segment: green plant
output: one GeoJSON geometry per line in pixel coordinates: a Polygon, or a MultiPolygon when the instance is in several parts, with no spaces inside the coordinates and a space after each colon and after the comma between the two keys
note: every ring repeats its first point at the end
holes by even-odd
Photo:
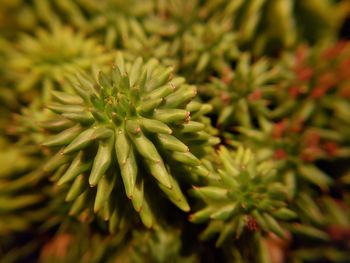
{"type": "Polygon", "coordinates": [[[139,213],[144,224],[149,227],[153,225],[154,220],[148,198],[148,183],[155,183],[174,204],[184,211],[189,211],[189,206],[177,182],[175,164],[178,170],[188,171],[189,176],[204,176],[208,173],[194,153],[206,153],[205,147],[219,142],[205,131],[205,125],[200,122],[202,117],[212,107],[193,100],[197,92],[195,87],[185,83],[183,78],[177,77],[170,79],[172,68],[163,68],[153,59],[144,64],[140,57],[132,63],[125,61],[120,52],[116,59],[116,65],[107,73],[100,72],[97,84],[81,75],[73,86],[78,96],[59,92],[53,93],[57,102],[50,104],[49,108],[60,116],[50,118],[50,122],[44,125],[49,130],[53,130],[56,134],[46,140],[43,145],[58,148],[57,153],[43,168],[47,173],[59,169],[59,185],[75,180],[67,197],[68,201],[76,199],[75,204],[81,203],[93,193],[94,189],[88,188],[98,186],[93,210],[96,212],[104,208],[106,220],[118,213],[115,209],[115,195],[120,195],[113,185],[120,185],[120,177],[125,187],[126,196],[131,200],[135,210],[139,213]]]}
{"type": "Polygon", "coordinates": [[[346,18],[350,13],[350,6],[347,0],[131,0],[2,0],[0,6],[0,260],[5,263],[26,262],[159,262],[346,263],[349,257],[349,228],[350,88],[349,74],[350,56],[346,18]]]}
{"type": "Polygon", "coordinates": [[[36,30],[36,37],[29,35],[22,35],[17,46],[11,50],[7,57],[10,59],[10,81],[15,82],[15,86],[22,99],[38,104],[49,103],[52,90],[59,89],[67,91],[72,91],[64,82],[66,74],[71,74],[77,70],[90,69],[93,65],[100,65],[111,60],[111,53],[106,52],[104,47],[100,45],[93,39],[84,37],[82,33],[76,34],[71,28],[55,24],[51,31],[40,29],[36,30]],[[36,101],[32,101],[33,96],[37,96],[36,101]]]}
{"type": "Polygon", "coordinates": [[[228,238],[233,236],[237,239],[241,236],[246,226],[250,231],[256,231],[259,229],[266,232],[270,231],[281,237],[284,237],[284,232],[278,221],[281,220],[295,219],[297,215],[291,210],[287,208],[287,200],[288,196],[285,187],[278,177],[277,171],[274,167],[273,163],[266,161],[258,163],[251,150],[241,148],[233,155],[225,148],[220,148],[219,153],[220,165],[217,171],[216,178],[211,181],[208,186],[198,187],[194,187],[193,194],[205,202],[204,208],[193,214],[189,217],[191,222],[204,222],[209,220],[210,222],[205,231],[201,234],[201,238],[209,238],[219,232],[219,237],[216,243],[217,246],[221,246],[228,238]]]}

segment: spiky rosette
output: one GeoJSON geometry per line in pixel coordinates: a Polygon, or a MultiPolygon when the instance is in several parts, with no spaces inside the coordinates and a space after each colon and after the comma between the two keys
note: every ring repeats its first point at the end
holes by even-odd
{"type": "Polygon", "coordinates": [[[335,38],[335,33],[345,16],[339,12],[336,4],[332,1],[324,0],[307,0],[303,1],[283,0],[268,1],[264,0],[256,0],[240,1],[232,0],[228,1],[216,0],[210,0],[205,2],[200,11],[203,17],[227,17],[232,18],[233,30],[239,35],[238,40],[239,46],[245,48],[249,47],[252,52],[260,55],[267,52],[274,53],[282,48],[288,49],[295,46],[296,44],[306,40],[312,43],[326,41],[335,38]]]}
{"type": "Polygon", "coordinates": [[[162,0],[155,2],[153,12],[146,16],[143,23],[147,31],[148,32],[154,35],[161,36],[165,39],[170,39],[183,34],[193,24],[202,20],[200,17],[200,7],[201,3],[197,0],[192,1],[180,0],[162,0]]]}
{"type": "Polygon", "coordinates": [[[35,100],[42,104],[47,103],[50,99],[51,91],[58,88],[65,91],[71,91],[70,87],[64,82],[66,74],[73,73],[80,70],[91,69],[92,65],[101,65],[112,60],[112,54],[105,51],[103,46],[99,45],[93,38],[85,38],[82,33],[76,33],[70,28],[55,24],[52,30],[48,31],[41,29],[37,30],[35,36],[23,35],[19,40],[15,48],[12,49],[9,55],[9,74],[16,87],[17,92],[21,94],[23,99],[30,102],[35,100]]]}
{"type": "Polygon", "coordinates": [[[141,57],[146,60],[154,58],[160,61],[162,65],[169,66],[174,66],[174,70],[178,70],[179,62],[177,57],[180,51],[180,45],[181,40],[180,37],[176,37],[168,39],[164,38],[163,40],[161,32],[157,34],[148,32],[148,30],[144,23],[135,19],[130,21],[130,25],[131,24],[127,38],[120,41],[119,45],[124,51],[125,57],[136,59],[137,57],[141,57]]]}
{"type": "Polygon", "coordinates": [[[229,67],[230,62],[239,55],[239,51],[236,46],[236,36],[231,30],[230,20],[210,20],[205,23],[196,22],[189,29],[184,32],[183,37],[183,42],[181,51],[183,55],[180,62],[180,66],[181,72],[192,72],[188,70],[194,68],[194,72],[189,75],[189,78],[194,79],[197,83],[199,78],[203,80],[208,74],[209,72],[217,72],[221,73],[225,68],[229,67]],[[204,74],[205,70],[207,73],[204,74]]]}
{"type": "Polygon", "coordinates": [[[149,201],[147,185],[156,183],[163,193],[177,206],[187,212],[189,207],[177,181],[179,171],[188,175],[186,180],[192,180],[198,176],[205,176],[209,173],[199,159],[207,150],[206,146],[216,145],[219,140],[207,133],[203,115],[212,108],[195,100],[196,88],[185,83],[184,79],[180,77],[171,78],[171,68],[162,68],[155,59],[144,63],[140,57],[132,63],[125,61],[121,53],[118,53],[115,67],[108,74],[101,72],[97,83],[86,77],[78,76],[78,82],[75,86],[76,95],[59,92],[54,93],[57,102],[48,107],[58,115],[50,119],[51,123],[45,123],[45,127],[57,134],[44,142],[44,146],[57,147],[57,154],[42,168],[47,171],[59,169],[59,177],[58,184],[73,183],[67,199],[71,200],[92,190],[87,185],[94,188],[98,186],[93,208],[97,212],[110,203],[110,211],[104,216],[108,219],[116,206],[112,192],[121,185],[120,178],[122,179],[127,197],[131,200],[135,210],[139,212],[143,223],[150,227],[153,223],[149,201]]]}
{"type": "Polygon", "coordinates": [[[110,48],[120,47],[124,44],[128,42],[130,37],[135,33],[135,25],[137,30],[136,34],[139,33],[137,26],[139,20],[141,20],[151,12],[154,5],[154,1],[144,0],[134,0],[126,2],[122,0],[105,0],[97,2],[93,0],[88,0],[79,6],[86,13],[89,15],[89,25],[83,29],[89,32],[104,39],[105,45],[110,48]]]}
{"type": "Polygon", "coordinates": [[[195,187],[192,191],[195,196],[204,201],[205,207],[190,216],[190,220],[195,223],[210,222],[207,228],[202,234],[202,238],[206,239],[218,233],[220,235],[215,245],[219,246],[231,236],[240,237],[245,227],[251,230],[256,230],[259,228],[264,231],[271,231],[282,237],[284,236],[284,232],[279,222],[284,220],[293,219],[296,215],[292,210],[288,209],[286,201],[287,195],[283,185],[280,181],[272,163],[267,161],[258,163],[250,149],[239,148],[233,155],[226,148],[222,147],[219,151],[218,156],[221,162],[221,167],[217,172],[218,176],[218,180],[212,180],[207,186],[199,187],[195,187]]]}
{"type": "MultiPolygon", "coordinates": [[[[107,17],[104,22],[107,24],[108,33],[104,34],[106,39],[105,42],[107,46],[123,48],[125,56],[136,58],[140,56],[144,59],[156,58],[164,65],[169,65],[174,66],[174,71],[181,70],[181,74],[186,74],[186,76],[196,78],[186,73],[193,71],[187,69],[196,64],[201,55],[207,47],[215,45],[215,41],[220,42],[221,46],[226,45],[221,43],[219,38],[223,35],[222,28],[226,28],[219,23],[210,23],[210,30],[217,35],[211,39],[206,39],[203,31],[205,27],[201,22],[198,16],[199,5],[197,1],[174,0],[176,1],[134,1],[133,7],[129,4],[114,2],[106,3],[106,7],[100,8],[100,16],[107,17]],[[194,23],[198,23],[196,31],[201,26],[202,33],[194,32],[192,26],[194,23]],[[203,38],[207,43],[202,47],[201,43],[203,38]],[[219,27],[219,30],[214,30],[215,26],[219,27]],[[184,16],[183,13],[192,14],[184,16]],[[148,8],[148,14],[144,13],[148,8]],[[130,16],[134,13],[134,18],[130,16]],[[186,67],[186,71],[181,69],[186,67]],[[187,60],[191,57],[191,61],[187,60]],[[104,9],[108,11],[101,11],[104,9]]],[[[209,53],[214,53],[218,56],[220,47],[214,47],[215,51],[209,53]]],[[[228,44],[232,36],[230,36],[223,40],[228,44]]],[[[229,54],[227,50],[220,53],[229,54]]],[[[211,54],[211,57],[216,58],[216,55],[211,54]]],[[[208,59],[207,55],[204,59],[208,59]]]]}
{"type": "Polygon", "coordinates": [[[305,194],[303,203],[300,202],[300,212],[298,211],[306,224],[302,225],[298,224],[293,225],[291,231],[295,234],[301,237],[291,252],[290,257],[296,261],[321,262],[325,261],[330,262],[347,262],[350,255],[349,249],[349,241],[350,209],[348,201],[346,198],[342,199],[338,199],[328,196],[322,196],[316,199],[317,206],[311,208],[306,202],[312,202],[312,200],[307,200],[309,196],[305,194]]]}
{"type": "Polygon", "coordinates": [[[202,86],[199,93],[205,97],[210,98],[209,103],[213,105],[214,109],[218,112],[218,118],[217,125],[225,128],[235,126],[253,127],[253,122],[261,116],[267,116],[269,111],[268,106],[270,94],[274,92],[278,81],[282,79],[283,75],[279,67],[275,66],[272,62],[265,58],[261,58],[254,63],[248,53],[244,53],[239,57],[235,69],[227,68],[220,78],[212,78],[211,83],[202,86]]]}
{"type": "Polygon", "coordinates": [[[211,68],[219,69],[219,64],[223,62],[232,58],[232,54],[236,51],[232,49],[233,34],[224,35],[228,32],[228,24],[221,21],[213,21],[207,22],[202,20],[199,15],[200,5],[198,1],[175,0],[167,1],[160,0],[153,3],[152,11],[140,19],[129,19],[128,23],[125,23],[125,37],[121,39],[120,44],[125,50],[129,56],[141,56],[145,59],[152,58],[156,58],[165,65],[170,65],[174,66],[175,70],[180,70],[183,75],[194,81],[198,82],[198,74],[206,68],[211,68]],[[197,66],[195,74],[193,75],[192,67],[197,66]],[[210,34],[205,34],[206,30],[210,30],[210,34]],[[201,65],[196,66],[201,58],[201,65]],[[221,59],[225,61],[218,63],[221,59]],[[229,50],[229,45],[232,51],[229,50]]]}
{"type": "Polygon", "coordinates": [[[32,4],[34,9],[34,13],[37,19],[41,22],[45,24],[49,27],[55,27],[55,24],[60,23],[67,24],[67,23],[75,27],[75,28],[84,29],[88,26],[88,17],[87,19],[83,10],[82,10],[80,1],[76,1],[64,0],[61,1],[57,0],[50,1],[42,0],[35,0],[32,4]]]}
{"type": "Polygon", "coordinates": [[[277,166],[280,174],[280,178],[284,178],[286,188],[289,198],[294,198],[298,190],[298,184],[307,182],[313,184],[326,191],[333,182],[329,175],[319,168],[313,163],[315,159],[309,157],[315,157],[315,152],[319,153],[315,147],[319,141],[319,137],[312,129],[300,130],[295,130],[295,123],[286,120],[275,123],[264,118],[260,118],[260,129],[256,128],[238,127],[234,128],[235,133],[224,133],[226,143],[235,147],[244,146],[253,149],[259,160],[264,160],[271,159],[275,160],[277,166]]]}
{"type": "Polygon", "coordinates": [[[261,153],[266,158],[273,158],[279,161],[281,175],[285,175],[289,184],[290,196],[294,196],[297,188],[296,183],[306,180],[326,191],[332,183],[330,176],[312,163],[319,160],[343,158],[349,156],[349,118],[350,106],[348,98],[349,94],[349,85],[348,70],[350,50],[347,41],[311,49],[305,46],[300,47],[295,54],[287,53],[280,62],[283,75],[283,80],[273,87],[275,92],[270,92],[271,103],[269,112],[262,118],[258,118],[259,127],[246,127],[242,125],[234,128],[235,133],[226,133],[226,143],[234,145],[246,145],[261,153]]]}
{"type": "Polygon", "coordinates": [[[285,87],[280,89],[275,93],[278,106],[271,112],[271,117],[276,120],[286,119],[293,124],[296,133],[311,128],[318,139],[314,146],[314,152],[309,158],[313,159],[339,157],[345,157],[350,155],[349,142],[350,128],[350,105],[349,100],[350,94],[349,84],[350,44],[347,42],[339,42],[332,45],[311,49],[305,46],[301,46],[294,55],[285,55],[284,61],[291,77],[285,87]]]}
{"type": "Polygon", "coordinates": [[[42,174],[39,170],[36,170],[42,163],[40,155],[36,149],[19,144],[10,143],[6,138],[1,136],[0,139],[0,159],[2,166],[0,173],[0,239],[6,239],[5,237],[12,233],[29,230],[40,223],[42,229],[47,226],[52,226],[53,221],[57,222],[52,213],[57,207],[62,207],[64,199],[58,196],[56,191],[48,186],[47,177],[42,174]],[[55,199],[51,199],[54,193],[55,199]],[[43,220],[47,223],[42,224],[43,220]]]}

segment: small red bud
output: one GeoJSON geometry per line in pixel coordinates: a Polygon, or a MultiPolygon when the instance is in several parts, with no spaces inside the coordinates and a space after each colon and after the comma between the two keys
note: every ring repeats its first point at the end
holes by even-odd
{"type": "Polygon", "coordinates": [[[350,228],[349,228],[345,226],[336,225],[332,225],[327,228],[327,232],[332,239],[336,241],[347,241],[349,244],[350,242],[350,228]]]}
{"type": "Polygon", "coordinates": [[[332,142],[328,142],[326,143],[325,143],[323,147],[330,156],[335,156],[338,151],[339,147],[336,143],[332,142]]]}
{"type": "Polygon", "coordinates": [[[346,98],[350,98],[350,81],[346,83],[339,88],[338,94],[342,97],[346,98]]]}
{"type": "Polygon", "coordinates": [[[229,84],[232,80],[233,76],[231,68],[227,67],[225,67],[222,72],[221,79],[225,84],[229,84]]]}
{"type": "Polygon", "coordinates": [[[306,162],[312,162],[316,160],[318,156],[322,154],[322,150],[317,146],[312,146],[304,149],[301,154],[301,159],[306,162]]]}
{"type": "Polygon", "coordinates": [[[293,98],[297,98],[301,92],[300,88],[296,86],[293,86],[289,88],[288,91],[289,95],[293,98]]]}
{"type": "Polygon", "coordinates": [[[308,50],[307,46],[303,45],[302,45],[296,50],[296,54],[295,56],[296,60],[296,64],[299,66],[304,64],[308,51],[308,50]]]}
{"type": "Polygon", "coordinates": [[[220,96],[221,100],[224,104],[228,104],[230,101],[230,97],[228,93],[226,92],[222,92],[220,96]]]}
{"type": "Polygon", "coordinates": [[[291,131],[295,133],[299,133],[302,130],[303,126],[303,121],[304,120],[300,119],[296,118],[298,119],[294,119],[291,123],[290,127],[291,131]]]}
{"type": "Polygon", "coordinates": [[[299,68],[296,70],[297,76],[300,81],[306,81],[310,80],[313,75],[313,73],[314,73],[312,68],[308,67],[302,67],[304,68],[299,68]]]}
{"type": "Polygon", "coordinates": [[[308,147],[318,147],[320,143],[321,137],[320,139],[320,135],[317,132],[313,131],[308,131],[305,136],[305,142],[308,147]]]}
{"type": "Polygon", "coordinates": [[[249,230],[252,231],[258,231],[259,229],[258,223],[257,222],[254,217],[253,217],[249,215],[248,217],[247,215],[247,221],[246,225],[249,230]]]}
{"type": "Polygon", "coordinates": [[[273,126],[272,135],[272,137],[278,139],[276,138],[281,138],[283,135],[286,129],[286,122],[287,121],[283,120],[277,123],[273,126]]]}
{"type": "Polygon", "coordinates": [[[345,41],[340,41],[333,46],[327,49],[322,53],[321,58],[325,59],[326,60],[331,60],[337,58],[344,50],[347,46],[349,44],[345,41]]]}
{"type": "Polygon", "coordinates": [[[348,58],[341,62],[341,63],[338,67],[337,71],[337,75],[338,79],[343,80],[347,80],[349,79],[350,69],[350,58],[348,58]]]}
{"type": "Polygon", "coordinates": [[[274,154],[274,158],[278,160],[282,160],[286,158],[287,156],[287,152],[286,154],[285,150],[281,149],[276,149],[274,154]]]}
{"type": "Polygon", "coordinates": [[[317,99],[325,95],[325,94],[327,90],[325,87],[321,86],[320,87],[316,87],[312,90],[311,95],[312,98],[317,99]]]}
{"type": "Polygon", "coordinates": [[[256,89],[256,90],[249,94],[248,96],[248,100],[251,101],[255,101],[261,99],[262,95],[262,93],[260,89],[256,89]]]}
{"type": "Polygon", "coordinates": [[[319,76],[318,81],[318,85],[321,86],[329,88],[330,87],[334,86],[337,80],[335,74],[332,72],[327,72],[319,76]]]}

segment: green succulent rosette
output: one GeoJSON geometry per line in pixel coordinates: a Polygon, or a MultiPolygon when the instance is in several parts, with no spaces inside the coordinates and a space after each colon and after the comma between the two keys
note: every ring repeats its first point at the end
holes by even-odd
{"type": "Polygon", "coordinates": [[[46,177],[38,168],[42,163],[43,156],[39,154],[38,149],[19,143],[14,143],[8,140],[8,138],[0,136],[0,159],[2,166],[0,173],[0,235],[2,242],[0,242],[0,246],[6,246],[7,242],[11,243],[13,240],[7,238],[8,236],[23,232],[30,232],[34,227],[41,230],[49,228],[58,223],[58,214],[52,213],[58,208],[64,211],[64,200],[57,190],[51,187],[46,177]]]}
{"type": "Polygon", "coordinates": [[[149,33],[162,36],[165,39],[170,39],[174,37],[178,36],[182,34],[193,24],[198,21],[202,20],[200,16],[200,7],[201,3],[197,0],[192,1],[180,0],[161,0],[159,1],[154,1],[154,6],[152,11],[144,20],[144,24],[146,29],[149,33]]]}
{"type": "Polygon", "coordinates": [[[82,1],[77,1],[82,14],[86,14],[88,22],[83,28],[83,31],[89,34],[100,38],[108,48],[122,47],[130,41],[135,43],[135,39],[131,38],[139,33],[140,33],[139,24],[143,22],[144,18],[151,13],[155,3],[152,1],[147,0],[143,1],[138,0],[134,0],[126,2],[122,0],[105,0],[97,2],[92,0],[86,0],[82,1]]]}
{"type": "Polygon", "coordinates": [[[201,16],[206,18],[217,17],[225,17],[232,18],[233,31],[237,33],[238,45],[245,50],[248,49],[253,53],[257,55],[266,54],[276,54],[279,50],[295,48],[297,44],[305,40],[312,44],[320,42],[327,42],[335,39],[337,31],[345,17],[340,11],[340,9],[335,1],[321,0],[307,0],[303,1],[283,0],[251,0],[247,1],[241,0],[238,1],[234,0],[227,1],[223,0],[207,0],[201,8],[201,16]]]}
{"type": "MultiPolygon", "coordinates": [[[[144,22],[134,19],[130,21],[130,28],[128,32],[128,36],[120,40],[120,42],[116,46],[122,48],[125,56],[131,59],[136,59],[137,57],[141,57],[145,60],[150,60],[148,59],[154,58],[160,61],[162,65],[167,66],[173,66],[175,72],[179,66],[178,55],[180,51],[181,42],[181,38],[178,36],[168,38],[164,38],[161,32],[155,33],[150,33],[147,28],[144,22]]],[[[110,41],[106,39],[106,45],[110,45],[107,41],[110,41]]]]}
{"type": "Polygon", "coordinates": [[[210,180],[206,186],[195,187],[192,191],[193,195],[204,202],[204,207],[190,216],[190,222],[199,223],[209,222],[208,226],[201,235],[201,239],[207,239],[219,234],[216,245],[220,246],[231,237],[239,238],[245,229],[256,231],[260,229],[265,232],[272,232],[281,237],[284,237],[284,231],[281,225],[283,221],[296,218],[296,213],[289,209],[287,201],[288,196],[283,183],[279,180],[277,171],[272,162],[266,161],[258,162],[254,156],[253,152],[249,149],[240,148],[234,153],[229,152],[225,147],[221,147],[218,153],[218,157],[220,161],[220,167],[216,170],[217,176],[217,180],[210,180]]]}
{"type": "MultiPolygon", "coordinates": [[[[292,233],[301,237],[297,245],[290,254],[290,258],[297,262],[302,262],[306,261],[311,262],[320,262],[324,261],[333,262],[346,262],[350,255],[348,248],[349,246],[347,235],[350,223],[349,218],[350,213],[349,200],[345,193],[342,199],[330,197],[329,195],[320,196],[316,199],[318,206],[317,207],[310,207],[300,206],[300,214],[304,219],[305,225],[295,224],[291,229],[292,233]]],[[[304,195],[303,202],[307,200],[304,195]]],[[[299,200],[299,204],[303,205],[299,200]]]]}
{"type": "Polygon", "coordinates": [[[334,161],[349,157],[348,137],[349,129],[348,115],[350,111],[348,98],[349,94],[348,68],[349,60],[349,45],[346,41],[327,45],[322,45],[311,49],[306,46],[299,47],[296,53],[286,53],[279,62],[278,68],[284,76],[268,92],[269,107],[265,109],[265,115],[261,109],[254,117],[256,126],[239,124],[233,128],[231,133],[224,133],[226,143],[234,146],[243,145],[253,148],[262,159],[271,158],[276,160],[282,175],[288,183],[289,196],[295,196],[298,186],[303,185],[305,181],[316,185],[326,192],[333,183],[332,174],[320,168],[315,162],[330,160],[334,161]]]}
{"type": "Polygon", "coordinates": [[[264,118],[260,118],[260,128],[248,128],[240,126],[233,129],[235,133],[224,133],[225,141],[227,144],[235,147],[243,146],[253,149],[256,155],[258,160],[262,161],[267,160],[274,160],[279,172],[280,176],[285,183],[285,188],[288,194],[289,198],[293,199],[300,190],[301,186],[313,184],[324,191],[328,191],[333,182],[332,178],[328,173],[321,169],[314,163],[315,159],[309,157],[314,157],[315,149],[315,142],[317,143],[319,138],[312,129],[296,130],[293,122],[287,121],[283,121],[275,123],[264,118]]]}
{"type": "Polygon", "coordinates": [[[41,0],[33,0],[32,4],[36,18],[42,23],[51,28],[55,28],[57,23],[71,24],[75,28],[82,30],[89,26],[89,19],[84,12],[81,2],[85,2],[86,1],[74,0],[73,1],[67,0],[61,0],[63,1],[55,0],[51,1],[41,0]]]}
{"type": "Polygon", "coordinates": [[[282,120],[292,123],[295,131],[299,132],[311,128],[317,138],[314,147],[314,151],[310,157],[311,159],[332,158],[345,158],[350,155],[349,147],[350,107],[349,98],[350,94],[349,83],[350,47],[349,43],[345,41],[342,41],[332,44],[317,46],[312,49],[306,46],[300,46],[295,54],[286,54],[282,60],[282,65],[288,73],[289,77],[288,81],[283,83],[280,88],[275,94],[276,106],[270,114],[271,118],[278,121],[282,120]]]}
{"type": "Polygon", "coordinates": [[[217,125],[223,129],[228,129],[237,126],[249,127],[250,128],[255,126],[255,122],[261,118],[268,118],[270,109],[268,107],[271,102],[271,94],[274,94],[279,82],[284,80],[283,72],[280,67],[270,60],[266,58],[261,58],[255,61],[251,57],[250,53],[242,53],[239,57],[236,65],[234,69],[226,68],[220,78],[212,78],[210,83],[200,86],[200,93],[204,99],[208,100],[218,114],[217,125]]]}
{"type": "Polygon", "coordinates": [[[203,115],[211,110],[211,106],[195,101],[196,88],[185,83],[185,78],[171,76],[172,69],[161,67],[155,59],[144,63],[140,57],[133,62],[125,61],[122,54],[118,53],[115,66],[107,73],[100,72],[97,82],[81,75],[73,80],[76,95],[60,92],[52,93],[56,101],[47,107],[57,114],[42,125],[54,135],[48,138],[43,145],[54,149],[58,153],[42,168],[47,172],[57,170],[58,184],[71,183],[71,188],[66,199],[73,200],[80,196],[92,197],[90,192],[96,192],[93,205],[96,212],[106,207],[107,211],[105,215],[106,220],[112,215],[117,204],[114,195],[123,196],[116,189],[123,182],[126,195],[131,200],[135,210],[139,213],[144,224],[149,227],[154,223],[149,202],[147,184],[156,185],[170,201],[184,211],[189,211],[190,208],[181,190],[178,180],[180,172],[186,183],[200,177],[207,176],[209,172],[199,159],[220,141],[205,130],[211,127],[203,115]]]}
{"type": "Polygon", "coordinates": [[[80,70],[90,70],[93,65],[100,66],[104,65],[113,59],[112,53],[107,52],[103,46],[98,44],[96,40],[92,38],[86,38],[82,32],[74,32],[73,28],[56,24],[51,30],[37,29],[34,36],[27,34],[21,36],[16,44],[10,49],[8,54],[9,64],[8,75],[21,99],[27,103],[33,101],[37,104],[42,105],[50,101],[51,91],[58,89],[65,91],[72,91],[65,81],[65,76],[80,70]]]}
{"type": "Polygon", "coordinates": [[[200,22],[194,23],[183,33],[181,45],[181,58],[179,64],[179,69],[181,73],[186,74],[190,73],[188,78],[197,83],[206,79],[211,74],[217,73],[221,74],[225,69],[229,67],[230,63],[239,56],[239,51],[236,45],[236,36],[232,29],[229,19],[214,20],[213,19],[206,22],[200,22]],[[194,69],[193,74],[191,69],[194,69]]]}

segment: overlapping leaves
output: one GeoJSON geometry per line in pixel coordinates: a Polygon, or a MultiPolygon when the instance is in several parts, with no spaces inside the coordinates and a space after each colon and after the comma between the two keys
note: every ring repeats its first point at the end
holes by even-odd
{"type": "Polygon", "coordinates": [[[74,89],[78,95],[59,92],[54,93],[57,102],[50,104],[49,108],[58,115],[44,125],[47,129],[56,134],[45,141],[43,145],[56,148],[58,153],[42,168],[47,172],[58,169],[58,184],[73,183],[66,199],[79,201],[85,194],[87,199],[97,186],[94,208],[96,212],[104,209],[104,218],[109,219],[115,212],[115,195],[123,196],[115,189],[123,182],[126,195],[132,202],[135,210],[139,212],[143,223],[150,227],[154,221],[149,203],[147,189],[148,184],[156,184],[167,197],[182,210],[188,211],[189,207],[175,175],[180,171],[185,172],[188,182],[200,176],[205,176],[209,173],[198,158],[211,148],[206,146],[218,144],[218,139],[206,132],[204,114],[210,111],[211,107],[194,100],[196,88],[185,83],[184,79],[180,77],[171,78],[171,68],[162,68],[155,59],[144,63],[140,57],[132,63],[125,61],[120,52],[116,60],[116,66],[107,74],[101,72],[97,83],[80,75],[74,89]]]}
{"type": "Polygon", "coordinates": [[[15,82],[16,89],[21,95],[21,99],[27,102],[31,102],[35,101],[41,105],[50,101],[51,91],[57,89],[68,91],[70,88],[65,82],[65,75],[74,73],[78,70],[86,70],[91,68],[93,64],[97,65],[101,65],[111,60],[111,53],[106,52],[104,47],[100,45],[92,38],[87,38],[81,33],[74,32],[72,28],[66,27],[56,23],[52,30],[37,29],[35,37],[29,35],[22,35],[16,47],[12,49],[9,55],[9,69],[12,82],[15,82]]]}
{"type": "Polygon", "coordinates": [[[191,215],[190,220],[197,223],[209,221],[209,224],[201,236],[204,240],[218,234],[220,235],[216,243],[219,247],[231,236],[240,237],[246,227],[254,232],[259,229],[266,231],[271,231],[282,238],[285,234],[279,222],[295,218],[296,214],[288,208],[287,199],[287,195],[283,183],[279,181],[278,175],[272,163],[267,161],[261,162],[257,162],[251,150],[240,148],[233,154],[229,152],[226,148],[222,147],[218,153],[221,163],[221,167],[217,172],[218,179],[212,181],[206,186],[193,188],[193,194],[200,199],[204,201],[205,205],[202,209],[191,215]]]}
{"type": "Polygon", "coordinates": [[[257,61],[253,61],[249,53],[243,53],[239,58],[234,70],[228,67],[223,71],[220,78],[212,78],[211,82],[201,87],[201,94],[205,97],[211,98],[209,102],[218,113],[218,118],[217,125],[223,128],[232,128],[233,126],[254,127],[254,122],[262,116],[266,117],[269,112],[268,104],[270,103],[271,92],[274,93],[279,81],[284,80],[283,71],[266,58],[261,58],[257,61]]]}

